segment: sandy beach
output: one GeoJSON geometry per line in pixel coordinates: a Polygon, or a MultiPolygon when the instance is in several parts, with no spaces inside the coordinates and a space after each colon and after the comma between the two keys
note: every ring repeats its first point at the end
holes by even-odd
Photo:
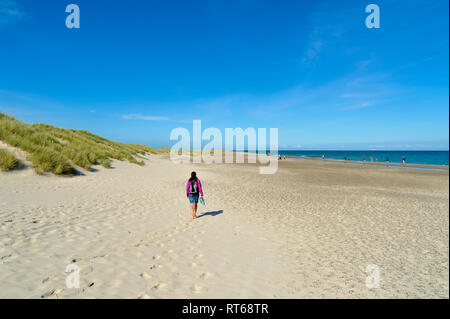
{"type": "Polygon", "coordinates": [[[449,171],[438,171],[342,164],[327,162],[291,159],[280,161],[278,172],[272,175],[259,175],[255,164],[173,164],[165,154],[148,157],[143,167],[114,160],[111,169],[96,166],[96,171],[73,177],[37,176],[31,168],[0,174],[0,298],[449,298],[449,171]],[[191,170],[196,171],[203,184],[206,205],[199,208],[198,219],[191,221],[184,187],[191,170]],[[76,264],[80,270],[80,288],[67,288],[65,282],[68,275],[65,271],[68,264],[76,264]],[[380,288],[366,288],[367,265],[378,265],[380,273],[380,288]]]}

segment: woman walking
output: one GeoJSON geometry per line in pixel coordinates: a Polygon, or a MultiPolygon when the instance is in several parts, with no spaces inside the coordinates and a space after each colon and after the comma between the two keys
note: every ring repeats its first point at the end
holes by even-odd
{"type": "Polygon", "coordinates": [[[186,186],[186,195],[190,202],[190,209],[192,217],[192,219],[195,219],[198,206],[199,194],[202,199],[203,197],[203,192],[200,180],[196,177],[196,172],[192,172],[186,186]]]}

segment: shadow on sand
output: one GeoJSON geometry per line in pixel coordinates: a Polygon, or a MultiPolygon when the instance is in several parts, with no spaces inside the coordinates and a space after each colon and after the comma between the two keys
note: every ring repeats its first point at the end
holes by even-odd
{"type": "Polygon", "coordinates": [[[214,216],[219,215],[223,213],[223,210],[218,210],[220,211],[214,211],[202,213],[202,214],[197,216],[197,218],[203,217],[206,216],[214,216]]]}

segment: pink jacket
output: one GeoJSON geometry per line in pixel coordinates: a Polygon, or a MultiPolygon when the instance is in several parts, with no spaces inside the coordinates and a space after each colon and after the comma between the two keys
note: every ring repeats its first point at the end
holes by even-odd
{"type": "MultiPolygon", "coordinates": [[[[197,177],[196,181],[199,192],[201,196],[203,196],[203,192],[200,180],[197,177]]],[[[190,190],[190,182],[188,179],[186,187],[186,195],[188,196],[190,193],[189,188],[190,190]]]]}

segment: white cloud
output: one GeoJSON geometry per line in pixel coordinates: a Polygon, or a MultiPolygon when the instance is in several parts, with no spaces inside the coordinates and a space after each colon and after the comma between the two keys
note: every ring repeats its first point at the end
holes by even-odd
{"type": "Polygon", "coordinates": [[[343,35],[347,31],[344,27],[346,21],[344,16],[341,17],[336,15],[337,5],[328,3],[322,3],[316,11],[313,11],[309,18],[309,22],[311,26],[311,30],[307,38],[305,49],[301,61],[304,66],[315,66],[323,52],[327,49],[333,48],[338,40],[339,42],[343,35]]]}
{"type": "Polygon", "coordinates": [[[343,107],[343,110],[353,110],[366,108],[371,106],[375,105],[375,102],[373,101],[366,101],[353,105],[345,107],[343,107]]]}
{"type": "Polygon", "coordinates": [[[0,0],[0,26],[17,22],[25,18],[25,14],[21,9],[16,0],[0,0]]]}
{"type": "Polygon", "coordinates": [[[126,115],[122,115],[122,119],[131,120],[135,120],[154,121],[170,121],[170,118],[159,116],[151,116],[139,114],[124,114],[126,115]]]}
{"type": "Polygon", "coordinates": [[[321,40],[314,40],[309,46],[304,55],[303,60],[302,58],[302,63],[306,63],[310,61],[315,59],[319,54],[324,44],[321,40]]]}
{"type": "Polygon", "coordinates": [[[377,62],[378,58],[375,56],[365,60],[359,61],[356,62],[356,67],[358,71],[364,71],[371,65],[372,65],[377,62]]]}

